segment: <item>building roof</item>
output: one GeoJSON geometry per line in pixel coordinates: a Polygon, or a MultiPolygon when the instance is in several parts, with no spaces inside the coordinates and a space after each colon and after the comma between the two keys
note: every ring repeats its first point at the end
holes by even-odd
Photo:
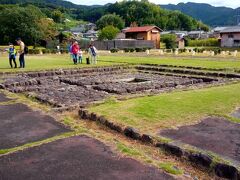
{"type": "Polygon", "coordinates": [[[200,34],[204,33],[204,31],[191,31],[187,33],[189,34],[187,35],[191,35],[200,34]]]}
{"type": "Polygon", "coordinates": [[[228,27],[222,30],[220,33],[232,33],[237,32],[235,33],[240,33],[240,26],[230,26],[232,27],[228,27]]]}
{"type": "Polygon", "coordinates": [[[131,27],[125,30],[124,32],[127,33],[142,32],[146,32],[150,31],[155,28],[157,28],[161,33],[162,31],[159,27],[155,26],[143,26],[141,27],[131,27]]]}
{"type": "Polygon", "coordinates": [[[227,28],[229,27],[215,27],[215,28],[211,30],[214,32],[218,32],[222,31],[227,28]]]}

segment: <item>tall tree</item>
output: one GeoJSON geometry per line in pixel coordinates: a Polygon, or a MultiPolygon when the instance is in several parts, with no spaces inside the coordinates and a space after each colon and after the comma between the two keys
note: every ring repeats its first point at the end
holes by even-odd
{"type": "Polygon", "coordinates": [[[21,37],[27,45],[28,44],[32,44],[30,45],[36,44],[39,40],[47,38],[46,37],[46,35],[49,36],[49,31],[54,30],[52,29],[54,24],[51,23],[51,27],[49,22],[48,22],[46,27],[46,20],[44,20],[45,16],[44,15],[40,10],[40,9],[34,6],[30,5],[25,7],[21,7],[16,5],[12,6],[1,6],[0,9],[0,42],[6,44],[10,42],[14,42],[16,38],[21,37]]]}
{"type": "Polygon", "coordinates": [[[115,14],[109,14],[102,16],[97,22],[97,27],[100,29],[102,29],[107,26],[111,26],[110,25],[115,27],[119,29],[123,29],[125,25],[125,23],[121,17],[115,14]]]}
{"type": "Polygon", "coordinates": [[[105,27],[101,30],[100,31],[98,37],[99,40],[110,40],[114,39],[119,32],[120,30],[117,28],[111,25],[105,27]]]}

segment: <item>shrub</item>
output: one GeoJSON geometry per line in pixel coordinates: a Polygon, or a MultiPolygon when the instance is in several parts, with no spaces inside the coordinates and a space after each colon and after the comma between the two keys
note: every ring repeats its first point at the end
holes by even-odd
{"type": "Polygon", "coordinates": [[[45,54],[50,54],[51,50],[50,52],[50,49],[42,49],[42,53],[45,54]]]}
{"type": "Polygon", "coordinates": [[[212,38],[210,38],[208,39],[192,40],[188,40],[188,46],[197,47],[204,47],[202,46],[209,47],[214,47],[219,46],[219,42],[218,39],[212,38]]]}
{"type": "Polygon", "coordinates": [[[111,48],[110,51],[112,53],[116,53],[120,50],[117,48],[111,48]]]}
{"type": "Polygon", "coordinates": [[[129,51],[130,53],[130,49],[128,48],[124,48],[124,52],[128,53],[129,51]]]}
{"type": "Polygon", "coordinates": [[[176,42],[177,36],[174,34],[164,34],[166,35],[162,35],[161,40],[161,42],[165,43],[167,49],[171,49],[176,48],[177,44],[176,46],[176,42]]]}
{"type": "Polygon", "coordinates": [[[131,52],[134,52],[136,50],[133,48],[129,48],[130,53],[131,52]]]}
{"type": "Polygon", "coordinates": [[[28,52],[28,54],[40,54],[41,50],[39,49],[29,49],[28,52]]]}
{"type": "Polygon", "coordinates": [[[56,54],[57,52],[57,50],[56,49],[52,49],[49,51],[53,54],[56,54]]]}
{"type": "Polygon", "coordinates": [[[138,47],[134,49],[136,50],[134,51],[138,52],[142,52],[143,51],[142,48],[138,47]]]}
{"type": "Polygon", "coordinates": [[[66,49],[61,49],[61,51],[59,51],[63,54],[66,54],[70,52],[66,49]]]}

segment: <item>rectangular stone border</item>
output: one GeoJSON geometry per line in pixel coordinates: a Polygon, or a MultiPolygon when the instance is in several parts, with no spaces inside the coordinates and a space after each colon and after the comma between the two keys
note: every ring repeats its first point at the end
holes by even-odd
{"type": "Polygon", "coordinates": [[[141,70],[153,71],[166,72],[172,73],[185,74],[197,75],[204,76],[227,78],[240,78],[240,74],[235,73],[221,72],[222,71],[218,72],[203,71],[199,71],[188,69],[183,69],[181,68],[177,69],[164,67],[158,66],[149,66],[143,65],[139,66],[140,65],[136,66],[136,69],[141,70]]]}
{"type": "Polygon", "coordinates": [[[110,129],[122,134],[131,139],[140,141],[144,143],[148,144],[161,149],[172,155],[185,159],[190,162],[207,169],[211,172],[215,173],[218,177],[236,180],[240,180],[240,171],[233,165],[225,163],[225,161],[224,160],[216,162],[213,161],[213,157],[209,156],[207,153],[203,152],[192,152],[191,150],[185,149],[179,145],[175,143],[162,142],[147,134],[143,134],[139,132],[139,131],[132,127],[125,127],[121,125],[116,124],[110,121],[103,116],[98,116],[97,114],[93,113],[89,113],[87,110],[83,109],[79,109],[78,113],[80,118],[84,120],[89,120],[97,122],[109,128],[110,129]]]}

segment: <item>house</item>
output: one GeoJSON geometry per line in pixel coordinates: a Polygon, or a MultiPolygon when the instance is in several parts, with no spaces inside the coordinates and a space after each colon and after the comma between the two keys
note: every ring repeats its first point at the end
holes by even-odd
{"type": "Polygon", "coordinates": [[[92,41],[94,41],[98,39],[98,31],[92,30],[90,30],[85,33],[83,33],[83,38],[90,39],[92,41]]]}
{"type": "Polygon", "coordinates": [[[184,49],[185,47],[185,39],[182,37],[178,38],[177,37],[177,41],[176,39],[178,49],[184,49]]]}
{"type": "Polygon", "coordinates": [[[208,37],[208,33],[207,33],[203,31],[191,31],[189,32],[188,33],[188,37],[192,39],[207,39],[208,37]]]}
{"type": "Polygon", "coordinates": [[[86,29],[89,30],[96,30],[97,28],[96,24],[92,23],[89,23],[85,25],[86,29]]]}
{"type": "Polygon", "coordinates": [[[160,34],[162,31],[159,27],[155,26],[143,26],[141,27],[131,27],[124,30],[123,31],[125,34],[127,39],[145,40],[154,41],[155,43],[156,48],[160,49],[160,34]]]}
{"type": "Polygon", "coordinates": [[[78,35],[83,33],[85,30],[85,29],[84,25],[80,25],[75,27],[74,27],[70,29],[70,32],[74,34],[74,35],[78,35]]]}
{"type": "Polygon", "coordinates": [[[228,27],[224,29],[220,32],[221,40],[221,47],[240,47],[240,26],[231,26],[233,27],[228,27]]]}

